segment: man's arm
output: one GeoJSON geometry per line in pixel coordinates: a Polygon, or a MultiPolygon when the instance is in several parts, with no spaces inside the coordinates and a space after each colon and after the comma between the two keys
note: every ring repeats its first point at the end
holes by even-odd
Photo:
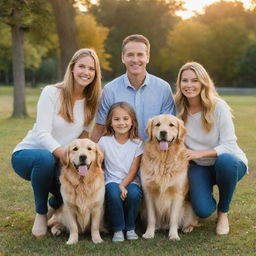
{"type": "Polygon", "coordinates": [[[92,132],[91,139],[93,141],[96,143],[98,142],[101,137],[102,137],[105,132],[105,125],[97,124],[95,124],[95,125],[92,132]]]}

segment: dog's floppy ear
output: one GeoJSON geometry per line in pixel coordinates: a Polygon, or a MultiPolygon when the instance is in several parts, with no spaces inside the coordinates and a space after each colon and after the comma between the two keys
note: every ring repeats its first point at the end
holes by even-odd
{"type": "Polygon", "coordinates": [[[185,136],[187,133],[187,131],[184,125],[184,122],[182,120],[178,119],[177,122],[178,120],[178,141],[180,142],[184,142],[185,138],[185,136]]]}
{"type": "Polygon", "coordinates": [[[153,125],[153,118],[152,118],[148,120],[147,127],[145,131],[145,132],[148,136],[148,141],[152,141],[153,137],[152,133],[153,125]]]}
{"type": "Polygon", "coordinates": [[[65,149],[64,158],[62,160],[62,164],[67,167],[70,165],[70,160],[69,156],[70,146],[67,146],[65,149]]]}
{"type": "Polygon", "coordinates": [[[103,166],[102,165],[103,160],[104,156],[102,151],[98,145],[96,143],[96,165],[99,167],[103,166]]]}

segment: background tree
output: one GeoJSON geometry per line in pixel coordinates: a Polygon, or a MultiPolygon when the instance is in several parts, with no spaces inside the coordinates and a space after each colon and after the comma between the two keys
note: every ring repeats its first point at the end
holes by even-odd
{"type": "Polygon", "coordinates": [[[187,61],[197,61],[203,64],[203,65],[207,63],[208,55],[208,49],[207,44],[209,36],[210,31],[208,26],[195,21],[189,20],[181,21],[175,25],[174,29],[168,32],[166,47],[162,49],[161,53],[162,67],[161,66],[162,72],[172,75],[169,77],[173,83],[176,79],[179,68],[187,61]]]}
{"type": "Polygon", "coordinates": [[[10,82],[11,62],[11,38],[10,27],[3,23],[0,23],[0,39],[1,37],[0,44],[0,76],[5,83],[5,84],[9,84],[10,82]]]}
{"type": "Polygon", "coordinates": [[[149,64],[149,70],[155,74],[160,75],[161,58],[159,57],[161,49],[165,46],[167,33],[175,24],[180,19],[175,15],[175,11],[181,9],[181,1],[172,0],[168,1],[162,0],[142,0],[138,1],[134,0],[121,0],[123,1],[115,0],[100,0],[97,5],[93,5],[90,10],[95,16],[98,22],[109,28],[110,32],[106,41],[106,50],[111,56],[110,62],[112,70],[110,78],[115,77],[124,72],[124,68],[120,61],[121,47],[122,40],[129,34],[143,34],[150,40],[151,46],[151,60],[149,64]]]}
{"type": "MultiPolygon", "coordinates": [[[[12,65],[13,73],[14,91],[13,110],[12,117],[23,117],[27,115],[25,103],[25,82],[24,59],[24,33],[31,31],[36,30],[41,32],[41,36],[43,36],[48,27],[46,21],[49,16],[49,9],[43,0],[29,0],[31,1],[21,0],[16,1],[14,0],[2,0],[0,3],[0,21],[10,26],[11,30],[12,54],[12,65]]],[[[40,40],[43,44],[44,39],[40,40]]]]}
{"type": "Polygon", "coordinates": [[[104,43],[108,35],[109,31],[106,27],[101,26],[97,24],[95,17],[93,15],[86,13],[88,14],[80,14],[76,16],[75,21],[77,29],[77,39],[79,47],[79,48],[83,48],[87,47],[95,49],[98,55],[100,60],[101,66],[104,70],[106,70],[110,71],[110,64],[108,60],[110,57],[110,55],[106,53],[104,43]]]}
{"type": "Polygon", "coordinates": [[[68,63],[75,52],[78,49],[76,29],[74,17],[75,17],[75,11],[73,7],[73,0],[49,0],[52,6],[55,18],[60,49],[60,68],[61,72],[60,76],[63,77],[68,63]]]}
{"type": "Polygon", "coordinates": [[[249,32],[245,25],[243,21],[232,18],[224,19],[214,22],[210,27],[210,31],[211,31],[208,43],[207,44],[210,55],[207,65],[209,71],[213,74],[213,78],[222,86],[237,86],[237,84],[240,68],[240,61],[244,55],[248,46],[249,40],[249,32]]]}

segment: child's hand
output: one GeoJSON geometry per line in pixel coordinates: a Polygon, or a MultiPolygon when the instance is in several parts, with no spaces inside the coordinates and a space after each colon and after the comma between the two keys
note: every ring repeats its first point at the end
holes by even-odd
{"type": "Polygon", "coordinates": [[[122,200],[125,200],[127,196],[128,192],[124,186],[120,184],[119,183],[120,192],[121,190],[121,195],[120,196],[122,200]]]}

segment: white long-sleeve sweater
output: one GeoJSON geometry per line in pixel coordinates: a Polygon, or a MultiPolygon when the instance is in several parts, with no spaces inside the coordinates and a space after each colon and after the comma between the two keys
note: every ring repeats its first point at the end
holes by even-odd
{"type": "MultiPolygon", "coordinates": [[[[233,154],[244,162],[247,167],[248,165],[248,161],[244,153],[237,144],[237,140],[231,114],[229,109],[225,102],[221,100],[217,100],[214,112],[214,124],[210,132],[207,133],[202,126],[201,112],[193,114],[189,114],[187,121],[185,125],[188,131],[185,141],[186,146],[190,149],[195,150],[205,150],[212,149],[216,150],[218,156],[219,155],[225,153],[229,153],[233,154]]],[[[207,158],[203,158],[194,160],[198,165],[206,166],[213,165],[215,161],[216,157],[211,157],[207,158]]]]}
{"type": "Polygon", "coordinates": [[[84,130],[88,130],[84,126],[84,106],[85,100],[76,100],[74,106],[73,112],[74,116],[74,123],[70,123],[66,121],[60,116],[58,115],[60,104],[60,89],[54,86],[49,85],[43,89],[38,101],[37,108],[37,115],[36,122],[31,130],[27,134],[25,138],[16,146],[13,152],[23,149],[46,149],[52,152],[57,148],[61,146],[65,146],[78,137],[84,130]]]}

